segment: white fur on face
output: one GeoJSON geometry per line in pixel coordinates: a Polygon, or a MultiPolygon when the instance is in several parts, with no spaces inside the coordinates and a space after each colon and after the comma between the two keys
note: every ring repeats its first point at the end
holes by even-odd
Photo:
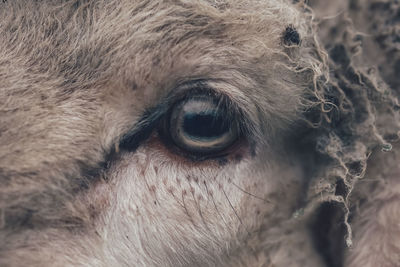
{"type": "Polygon", "coordinates": [[[126,154],[118,164],[111,169],[113,182],[109,190],[111,203],[107,212],[102,216],[97,226],[99,234],[106,240],[105,251],[120,263],[127,266],[134,262],[138,265],[149,266],[200,266],[220,264],[226,260],[231,251],[240,251],[240,245],[259,232],[261,227],[272,228],[290,218],[295,208],[303,177],[302,170],[289,162],[276,162],[270,156],[253,160],[249,154],[244,155],[240,162],[230,162],[223,166],[216,164],[190,164],[173,161],[161,149],[156,149],[151,145],[145,145],[132,155],[126,154]]]}
{"type": "Polygon", "coordinates": [[[155,138],[143,144],[135,153],[124,153],[115,165],[109,169],[109,183],[100,183],[85,196],[83,201],[97,206],[102,205],[103,209],[87,236],[73,238],[68,241],[45,249],[47,253],[63,249],[63,256],[58,258],[61,265],[82,266],[92,265],[101,266],[252,266],[266,260],[266,255],[273,264],[300,266],[305,262],[313,266],[320,266],[319,258],[313,251],[305,229],[304,221],[294,217],[304,184],[304,172],[300,164],[290,155],[283,157],[269,153],[260,153],[259,157],[254,158],[248,151],[241,154],[240,159],[229,161],[222,166],[215,162],[194,163],[183,159],[176,161],[177,157],[171,160],[170,154],[155,138]],[[301,254],[297,255],[299,244],[303,246],[301,254]],[[264,249],[268,249],[268,254],[264,255],[264,249]]]}

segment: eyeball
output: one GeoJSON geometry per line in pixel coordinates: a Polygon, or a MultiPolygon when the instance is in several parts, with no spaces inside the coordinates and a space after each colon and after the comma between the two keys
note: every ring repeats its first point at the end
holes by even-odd
{"type": "Polygon", "coordinates": [[[239,131],[232,114],[227,108],[229,108],[215,96],[209,95],[197,95],[181,101],[174,105],[169,116],[166,130],[173,143],[182,150],[190,154],[208,156],[220,153],[230,147],[239,138],[239,131]]]}

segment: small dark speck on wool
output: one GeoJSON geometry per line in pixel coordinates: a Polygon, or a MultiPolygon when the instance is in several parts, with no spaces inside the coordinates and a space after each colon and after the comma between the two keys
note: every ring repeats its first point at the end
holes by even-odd
{"type": "Polygon", "coordinates": [[[288,26],[285,31],[283,36],[284,42],[287,45],[299,45],[301,41],[300,39],[300,35],[299,34],[295,28],[291,26],[288,26]]]}

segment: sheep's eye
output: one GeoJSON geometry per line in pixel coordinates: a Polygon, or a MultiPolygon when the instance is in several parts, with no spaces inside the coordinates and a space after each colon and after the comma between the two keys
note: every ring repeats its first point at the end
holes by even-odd
{"type": "Polygon", "coordinates": [[[222,152],[232,145],[238,139],[238,128],[231,118],[233,116],[228,111],[226,106],[215,97],[208,95],[199,95],[178,102],[173,108],[169,114],[166,130],[172,141],[175,145],[186,152],[196,155],[201,155],[205,156],[216,155],[222,152]]]}

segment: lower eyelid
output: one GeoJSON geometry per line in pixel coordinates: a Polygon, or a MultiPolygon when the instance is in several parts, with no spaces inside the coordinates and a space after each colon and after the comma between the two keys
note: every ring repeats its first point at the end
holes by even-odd
{"type": "Polygon", "coordinates": [[[149,139],[144,143],[143,149],[148,150],[153,150],[154,154],[173,161],[182,163],[189,167],[220,167],[223,161],[225,166],[225,164],[231,162],[236,163],[241,161],[246,158],[250,158],[252,155],[251,148],[248,141],[244,138],[241,138],[238,142],[228,149],[225,153],[218,155],[214,157],[200,156],[197,157],[189,155],[175,147],[171,147],[171,145],[166,143],[162,139],[158,133],[153,133],[149,139]]]}

